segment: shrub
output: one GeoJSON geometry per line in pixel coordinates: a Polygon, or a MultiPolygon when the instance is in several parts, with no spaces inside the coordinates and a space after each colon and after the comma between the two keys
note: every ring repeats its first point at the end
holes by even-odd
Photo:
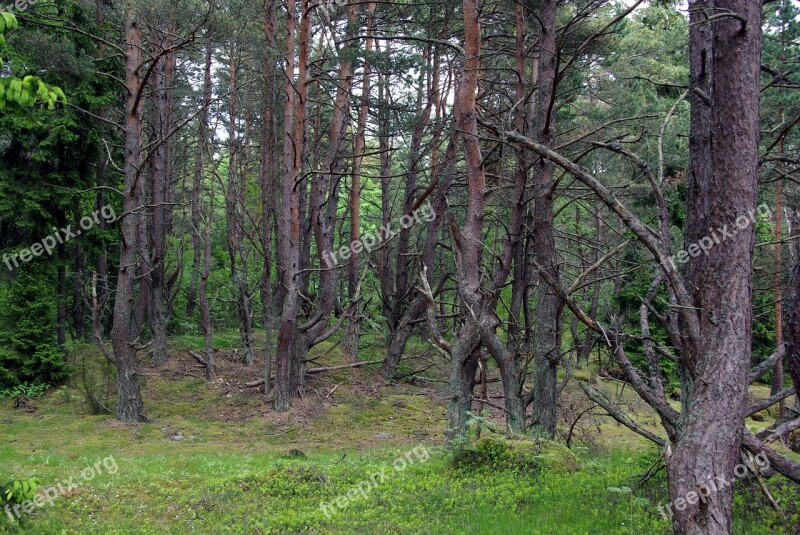
{"type": "Polygon", "coordinates": [[[503,470],[518,471],[528,473],[536,473],[542,470],[558,473],[572,473],[581,469],[582,463],[574,453],[564,446],[554,441],[525,438],[521,439],[510,439],[493,436],[479,439],[474,443],[457,449],[453,454],[452,465],[457,469],[472,470],[484,467],[494,470],[503,470]]]}
{"type": "MultiPolygon", "coordinates": [[[[34,499],[35,493],[40,481],[34,477],[29,479],[22,479],[12,480],[0,486],[0,507],[20,505],[27,501],[34,499]]],[[[0,527],[4,521],[15,523],[17,520],[14,515],[10,515],[6,512],[0,512],[0,527]]]]}
{"type": "Polygon", "coordinates": [[[113,407],[116,397],[116,369],[95,347],[89,344],[76,344],[71,351],[71,366],[74,371],[74,383],[81,394],[88,411],[92,414],[107,414],[113,412],[113,407]]]}
{"type": "Polygon", "coordinates": [[[45,393],[50,385],[42,384],[23,383],[13,387],[0,390],[0,399],[13,399],[23,397],[31,399],[39,397],[45,393]]]}

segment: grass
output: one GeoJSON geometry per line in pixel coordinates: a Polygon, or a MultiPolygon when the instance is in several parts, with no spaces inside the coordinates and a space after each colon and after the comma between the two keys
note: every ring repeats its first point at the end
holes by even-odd
{"type": "MultiPolygon", "coordinates": [[[[659,516],[657,505],[667,500],[663,470],[641,487],[636,484],[659,453],[609,421],[603,422],[600,431],[607,438],[600,449],[573,448],[580,458],[579,469],[560,470],[557,463],[542,462],[539,468],[504,466],[474,466],[467,468],[453,461],[454,453],[441,447],[444,428],[444,401],[433,396],[429,386],[396,385],[375,387],[376,374],[364,369],[330,373],[319,387],[323,395],[340,385],[311,419],[300,414],[272,415],[257,394],[209,387],[201,378],[147,375],[144,395],[152,422],[124,427],[107,415],[87,415],[77,389],[67,384],[34,401],[35,412],[13,409],[11,400],[0,401],[0,484],[13,478],[38,478],[44,488],[70,478],[79,481],[83,470],[113,455],[115,474],[104,468],[101,473],[15,524],[0,519],[0,533],[59,534],[291,534],[656,534],[669,532],[669,522],[659,516]],[[372,485],[370,477],[383,471],[386,477],[372,485]]],[[[770,510],[761,494],[751,484],[737,489],[734,533],[748,535],[792,533],[800,506],[795,488],[773,478],[767,483],[784,508],[787,519],[770,510]]]]}

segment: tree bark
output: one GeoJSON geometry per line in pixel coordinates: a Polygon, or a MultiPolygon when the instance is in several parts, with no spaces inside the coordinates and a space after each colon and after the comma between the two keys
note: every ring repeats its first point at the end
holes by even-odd
{"type": "MultiPolygon", "coordinates": [[[[153,105],[152,109],[153,123],[153,142],[157,144],[150,157],[152,175],[150,199],[152,205],[149,226],[150,259],[149,264],[150,290],[148,312],[149,324],[153,338],[152,366],[157,367],[167,362],[167,324],[169,320],[168,310],[165,305],[168,295],[165,264],[167,239],[170,225],[170,192],[174,179],[173,149],[174,141],[170,134],[173,127],[174,87],[176,68],[176,52],[167,52],[159,58],[153,72],[153,105]]],[[[173,48],[175,39],[174,23],[168,23],[164,27],[153,30],[153,50],[159,52],[173,48]]]]}
{"type": "Polygon", "coordinates": [[[142,79],[141,69],[143,45],[141,31],[133,9],[129,7],[125,17],[125,76],[126,94],[125,98],[124,147],[125,152],[124,167],[125,188],[123,198],[123,215],[121,225],[120,263],[116,291],[112,334],[113,360],[117,368],[118,410],[117,415],[120,420],[127,423],[138,422],[145,420],[137,370],[136,351],[133,343],[138,331],[133,329],[135,321],[136,270],[142,259],[142,241],[138,233],[143,227],[143,213],[141,209],[145,196],[144,181],[140,174],[142,159],[142,107],[141,103],[142,79]]]}
{"type": "Polygon", "coordinates": [[[197,287],[203,259],[203,241],[201,195],[203,187],[204,169],[203,170],[204,159],[205,141],[207,137],[208,108],[212,96],[211,75],[212,49],[211,45],[206,45],[204,69],[204,81],[202,99],[200,105],[203,106],[198,116],[199,127],[192,188],[191,201],[191,216],[192,224],[190,233],[191,237],[193,256],[192,274],[187,294],[186,317],[193,317],[197,296],[197,287]]]}
{"type": "Polygon", "coordinates": [[[287,0],[286,43],[285,61],[286,79],[284,114],[283,171],[280,209],[276,210],[278,237],[278,254],[282,280],[285,290],[276,348],[275,394],[272,408],[277,412],[289,411],[292,397],[297,395],[296,387],[297,379],[293,374],[303,370],[296,361],[303,356],[297,354],[299,332],[300,292],[298,277],[300,266],[301,239],[300,234],[300,184],[305,141],[308,48],[309,32],[307,16],[308,0],[301,0],[300,12],[301,24],[299,40],[296,35],[297,7],[295,0],[287,0]],[[299,63],[296,69],[295,48],[299,44],[299,63]],[[299,76],[295,82],[296,71],[299,76]]]}
{"type": "MultiPolygon", "coordinates": [[[[775,243],[774,254],[775,260],[774,295],[775,345],[779,347],[783,344],[782,289],[782,232],[783,210],[783,179],[780,175],[777,181],[776,192],[775,228],[774,233],[775,243]]],[[[784,374],[784,364],[783,359],[779,359],[773,369],[773,378],[771,388],[771,396],[783,390],[785,381],[784,374]]],[[[779,403],[779,419],[783,419],[785,414],[785,403],[782,399],[779,403]]],[[[783,137],[778,144],[778,153],[783,154],[783,137]]],[[[777,171],[781,173],[781,166],[778,162],[777,171]]]]}
{"type": "Polygon", "coordinates": [[[475,374],[479,360],[478,351],[481,339],[479,320],[483,303],[480,291],[480,278],[485,210],[486,183],[478,134],[476,100],[480,70],[481,34],[478,0],[464,0],[463,5],[465,32],[464,63],[454,109],[457,128],[462,135],[466,167],[467,191],[467,205],[464,225],[460,230],[451,219],[451,228],[456,244],[455,251],[458,274],[458,291],[465,310],[464,323],[459,331],[451,352],[450,389],[450,399],[447,412],[448,422],[447,437],[449,441],[465,435],[468,411],[471,405],[475,374]]]}
{"type": "MultiPolygon", "coordinates": [[[[532,425],[535,430],[551,438],[555,436],[557,405],[557,371],[561,356],[561,313],[563,306],[553,288],[540,277],[536,293],[536,315],[533,335],[535,372],[532,396],[532,425]]],[[[536,93],[531,115],[535,139],[544,146],[551,147],[555,137],[555,101],[558,78],[558,54],[556,38],[556,23],[557,1],[546,0],[541,3],[538,16],[541,25],[538,43],[536,93]]],[[[534,230],[533,256],[537,263],[558,283],[553,204],[553,181],[554,163],[539,157],[534,164],[533,175],[534,214],[533,219],[534,230]]]]}
{"type": "Polygon", "coordinates": [[[267,0],[264,13],[265,59],[264,71],[267,83],[265,90],[262,113],[261,158],[260,164],[261,218],[261,236],[263,252],[262,278],[261,283],[262,318],[265,335],[264,391],[267,398],[271,395],[271,383],[273,356],[272,334],[274,321],[272,276],[273,264],[272,252],[273,212],[275,208],[273,202],[274,188],[273,179],[275,172],[275,156],[273,150],[275,143],[273,129],[275,125],[273,106],[277,104],[275,96],[277,80],[276,59],[273,53],[276,45],[276,31],[274,22],[276,15],[276,4],[274,0],[267,0]]]}
{"type": "MultiPolygon", "coordinates": [[[[742,441],[742,424],[747,404],[747,389],[750,364],[752,313],[752,259],[755,236],[753,223],[736,229],[736,235],[715,245],[708,254],[691,258],[687,267],[699,324],[699,336],[686,346],[680,362],[686,388],[680,432],[667,465],[670,496],[673,501],[697,491],[711,476],[723,476],[732,480],[742,441]]],[[[686,244],[694,243],[712,229],[734,225],[737,219],[755,211],[758,164],[761,29],[761,3],[744,0],[722,0],[713,3],[714,13],[731,13],[735,15],[712,21],[705,20],[710,3],[700,0],[693,6],[690,24],[690,64],[693,95],[690,151],[692,176],[688,202],[686,244]]],[[[729,534],[731,530],[732,485],[708,495],[707,501],[681,509],[675,508],[673,521],[676,534],[729,534]]]]}
{"type": "MultiPolygon", "coordinates": [[[[371,67],[369,59],[373,49],[373,39],[367,38],[365,45],[365,54],[366,58],[363,65],[363,76],[361,100],[355,138],[350,203],[350,239],[354,242],[359,242],[360,234],[361,173],[365,146],[365,138],[369,107],[371,86],[371,67]]],[[[348,295],[351,310],[342,344],[344,359],[353,363],[358,360],[360,329],[360,308],[355,301],[358,297],[359,275],[359,252],[355,247],[348,268],[348,295]]],[[[368,35],[373,31],[376,6],[376,2],[370,2],[368,6],[368,35]]]]}

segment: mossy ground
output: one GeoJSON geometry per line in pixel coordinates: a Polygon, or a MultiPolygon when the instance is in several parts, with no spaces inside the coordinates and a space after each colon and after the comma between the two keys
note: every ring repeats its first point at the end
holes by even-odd
{"type": "MultiPolygon", "coordinates": [[[[60,387],[33,401],[34,412],[13,409],[11,401],[0,402],[0,479],[37,477],[44,488],[77,475],[100,459],[113,455],[119,470],[113,475],[104,472],[16,523],[0,522],[0,533],[61,534],[270,534],[307,533],[330,534],[656,534],[669,532],[669,522],[659,516],[657,504],[667,501],[663,470],[641,487],[636,484],[659,456],[652,446],[606,418],[600,419],[592,446],[575,441],[570,452],[561,444],[512,443],[518,456],[497,464],[458,465],[453,452],[442,448],[446,394],[439,382],[384,384],[372,366],[323,374],[310,381],[306,397],[287,415],[271,413],[257,389],[243,387],[236,374],[235,353],[221,356],[221,380],[209,386],[181,351],[197,341],[178,340],[170,366],[164,370],[143,369],[146,406],[151,422],[133,426],[120,425],[109,415],[89,415],[78,391],[71,383],[60,387]],[[339,508],[336,499],[349,494],[354,498],[339,508]],[[373,485],[370,477],[382,472],[386,475],[373,485]]],[[[774,479],[767,482],[784,507],[785,519],[770,509],[754,485],[740,485],[735,504],[737,534],[792,534],[800,507],[795,489],[774,479]]],[[[657,421],[625,390],[621,397],[647,426],[657,430],[657,421]]],[[[337,364],[336,348],[332,346],[317,349],[321,364],[337,364]]],[[[600,382],[609,393],[619,392],[617,384],[600,382]]]]}

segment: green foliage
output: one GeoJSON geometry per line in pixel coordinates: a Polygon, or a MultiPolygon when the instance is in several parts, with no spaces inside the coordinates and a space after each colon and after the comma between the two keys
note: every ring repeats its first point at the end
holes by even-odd
{"type": "MultiPolygon", "coordinates": [[[[21,78],[14,76],[0,77],[0,110],[4,110],[7,104],[13,104],[23,107],[32,107],[38,102],[46,103],[49,110],[53,110],[58,101],[66,104],[66,97],[60,88],[49,85],[36,76],[32,75],[27,75],[21,78]]],[[[0,15],[0,50],[6,48],[6,41],[4,35],[7,30],[17,29],[19,25],[15,15],[3,11],[0,15]]],[[[0,51],[0,62],[4,55],[0,51]]]]}
{"type": "Polygon", "coordinates": [[[4,503],[13,504],[20,504],[33,498],[40,482],[37,478],[24,479],[12,480],[0,486],[0,504],[4,503]]]}
{"type": "Polygon", "coordinates": [[[0,390],[0,399],[14,399],[20,397],[24,397],[32,399],[42,396],[51,387],[46,384],[22,383],[13,387],[0,390]]]}
{"type": "MultiPolygon", "coordinates": [[[[27,479],[14,479],[0,485],[0,508],[18,506],[28,501],[33,500],[40,482],[38,478],[29,478],[27,479]]],[[[19,518],[6,512],[0,511],[0,529],[9,524],[15,525],[19,523],[19,518]]]]}
{"type": "Polygon", "coordinates": [[[57,301],[53,286],[54,271],[50,266],[33,263],[20,270],[17,277],[0,287],[0,386],[11,386],[26,382],[53,384],[67,377],[68,369],[64,354],[58,347],[55,335],[56,329],[55,325],[57,301]]]}

